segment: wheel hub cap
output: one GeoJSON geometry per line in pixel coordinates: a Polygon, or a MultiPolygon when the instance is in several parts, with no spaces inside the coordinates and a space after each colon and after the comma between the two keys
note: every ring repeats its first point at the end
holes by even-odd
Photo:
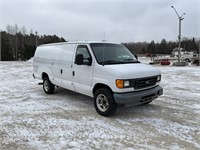
{"type": "Polygon", "coordinates": [[[44,87],[45,91],[48,91],[49,90],[48,81],[46,79],[44,82],[44,87]]]}
{"type": "Polygon", "coordinates": [[[102,94],[98,95],[98,97],[96,98],[96,102],[97,106],[100,111],[105,112],[108,108],[109,105],[108,100],[106,96],[102,94]]]}

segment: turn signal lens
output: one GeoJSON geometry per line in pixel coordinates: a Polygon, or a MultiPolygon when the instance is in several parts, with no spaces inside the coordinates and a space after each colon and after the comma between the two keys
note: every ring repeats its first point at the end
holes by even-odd
{"type": "Polygon", "coordinates": [[[160,82],[161,80],[161,76],[160,74],[157,78],[157,82],[160,82]]]}
{"type": "Polygon", "coordinates": [[[119,88],[124,88],[124,80],[116,80],[116,86],[119,88]]]}

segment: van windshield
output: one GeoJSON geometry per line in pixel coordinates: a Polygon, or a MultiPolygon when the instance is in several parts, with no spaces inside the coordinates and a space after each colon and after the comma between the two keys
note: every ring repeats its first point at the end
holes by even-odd
{"type": "Polygon", "coordinates": [[[90,45],[92,49],[98,63],[104,65],[113,64],[117,64],[134,63],[140,63],[130,51],[124,46],[120,44],[102,43],[91,43],[90,45]]]}

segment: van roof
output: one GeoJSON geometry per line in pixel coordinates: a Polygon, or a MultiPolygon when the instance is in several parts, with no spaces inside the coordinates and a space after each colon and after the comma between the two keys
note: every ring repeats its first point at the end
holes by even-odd
{"type": "Polygon", "coordinates": [[[101,41],[71,41],[67,42],[61,42],[57,43],[43,44],[37,47],[45,46],[58,45],[71,44],[85,44],[98,43],[107,43],[120,44],[120,43],[115,42],[101,41]]]}

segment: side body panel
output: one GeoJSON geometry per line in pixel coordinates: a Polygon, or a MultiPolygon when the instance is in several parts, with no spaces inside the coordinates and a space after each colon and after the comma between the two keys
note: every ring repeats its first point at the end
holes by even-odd
{"type": "Polygon", "coordinates": [[[42,75],[43,73],[47,73],[49,77],[49,78],[52,82],[53,76],[53,70],[52,66],[53,58],[53,54],[48,52],[51,51],[52,47],[50,46],[46,46],[44,47],[37,47],[34,57],[33,62],[34,74],[36,78],[42,80],[42,75]]]}
{"type": "Polygon", "coordinates": [[[72,83],[72,66],[74,51],[75,50],[74,48],[76,44],[66,44],[65,42],[65,44],[45,46],[39,46],[36,51],[35,54],[33,64],[34,72],[34,76],[38,79],[42,80],[42,74],[44,73],[48,74],[50,81],[55,85],[66,88],[72,90],[74,90],[72,83]]]}
{"type": "Polygon", "coordinates": [[[72,80],[72,71],[73,61],[74,57],[75,49],[76,44],[66,44],[64,45],[59,45],[58,48],[59,49],[63,52],[61,52],[59,58],[58,62],[59,60],[60,70],[59,69],[60,77],[60,82],[61,82],[60,86],[70,90],[73,90],[74,92],[74,88],[72,80]]]}

